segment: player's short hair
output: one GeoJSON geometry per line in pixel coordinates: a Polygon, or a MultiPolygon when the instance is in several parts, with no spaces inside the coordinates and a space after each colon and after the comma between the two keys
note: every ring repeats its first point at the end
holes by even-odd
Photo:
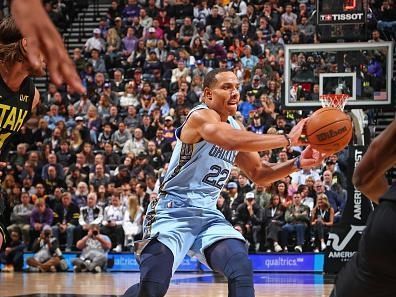
{"type": "Polygon", "coordinates": [[[8,67],[9,67],[17,62],[24,62],[26,55],[26,51],[22,44],[22,39],[23,37],[16,24],[14,19],[11,17],[5,17],[0,23],[0,61],[4,63],[8,67]]]}
{"type": "Polygon", "coordinates": [[[223,72],[232,72],[228,69],[224,69],[219,68],[212,70],[205,76],[203,84],[203,89],[207,88],[211,88],[218,82],[216,78],[216,75],[223,72]]]}

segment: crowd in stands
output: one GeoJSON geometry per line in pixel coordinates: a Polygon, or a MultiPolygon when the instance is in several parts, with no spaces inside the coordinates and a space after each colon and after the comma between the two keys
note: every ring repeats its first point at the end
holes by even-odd
{"type": "MultiPolygon", "coordinates": [[[[80,96],[50,83],[33,117],[13,141],[1,177],[2,196],[6,203],[6,218],[12,239],[1,257],[2,262],[13,263],[16,270],[21,269],[21,255],[25,250],[36,253],[27,263],[34,270],[49,271],[62,270],[62,252],[83,250],[81,256],[73,261],[76,271],[99,272],[105,268],[104,259],[108,251],[118,252],[132,250],[134,241],[141,237],[144,214],[150,201],[156,198],[176,141],[175,131],[187,117],[189,110],[200,102],[203,78],[212,68],[227,68],[234,72],[241,82],[241,99],[236,117],[254,134],[287,134],[293,126],[307,114],[300,111],[285,111],[281,102],[281,88],[284,70],[284,44],[320,42],[315,26],[308,22],[315,7],[315,1],[301,0],[280,1],[232,0],[200,1],[180,0],[112,1],[106,17],[102,18],[82,48],[74,48],[72,57],[88,92],[80,96]]],[[[218,209],[250,242],[250,251],[324,251],[327,232],[341,217],[346,201],[345,153],[330,156],[320,168],[299,171],[272,184],[253,185],[242,171],[235,166],[217,202],[218,209]]],[[[300,154],[301,147],[259,152],[262,162],[283,162],[300,154]]]]}

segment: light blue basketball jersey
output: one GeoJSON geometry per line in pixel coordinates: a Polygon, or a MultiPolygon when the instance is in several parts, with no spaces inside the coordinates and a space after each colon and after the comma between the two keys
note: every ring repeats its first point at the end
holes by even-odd
{"type": "MultiPolygon", "coordinates": [[[[229,151],[203,140],[195,144],[185,144],[180,139],[181,131],[185,123],[176,130],[177,143],[171,158],[168,170],[161,187],[161,191],[176,199],[180,198],[186,206],[215,209],[217,199],[221,191],[228,179],[238,151],[229,151]]],[[[235,129],[240,129],[239,125],[230,115],[227,122],[235,129]]],[[[201,104],[192,109],[188,115],[186,121],[193,112],[200,109],[209,109],[205,104],[201,104]]]]}

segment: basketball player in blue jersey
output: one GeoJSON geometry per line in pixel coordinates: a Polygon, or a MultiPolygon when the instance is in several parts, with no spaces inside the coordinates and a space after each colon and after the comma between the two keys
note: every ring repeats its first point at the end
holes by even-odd
{"type": "Polygon", "coordinates": [[[229,176],[231,168],[235,162],[256,184],[268,184],[304,167],[314,167],[321,163],[323,157],[308,147],[300,157],[280,164],[263,165],[257,152],[259,151],[302,144],[300,138],[304,122],[299,123],[288,135],[260,135],[245,131],[242,124],[233,119],[239,100],[239,81],[233,72],[222,69],[215,69],[208,73],[204,80],[204,92],[202,104],[192,109],[184,123],[176,130],[177,142],[164,180],[160,188],[159,198],[151,202],[145,218],[143,240],[136,243],[135,249],[141,272],[140,283],[129,288],[124,296],[131,297],[156,297],[165,296],[171,277],[187,253],[196,257],[215,271],[222,273],[228,280],[229,297],[249,297],[254,296],[252,269],[244,238],[230,225],[216,208],[216,201],[229,176]]]}
{"type": "Polygon", "coordinates": [[[390,187],[384,174],[390,169],[396,165],[396,120],[394,120],[371,144],[355,170],[353,177],[353,182],[356,188],[378,205],[370,215],[360,241],[358,250],[337,276],[331,297],[396,297],[396,275],[395,271],[396,255],[396,185],[395,181],[390,187]]]}
{"type": "MultiPolygon", "coordinates": [[[[36,58],[41,61],[41,66],[32,68],[26,57],[29,50],[29,41],[22,36],[12,18],[4,18],[0,23],[0,159],[4,159],[7,151],[7,144],[13,135],[15,135],[31,116],[32,109],[38,104],[40,95],[29,76],[40,76],[45,74],[45,64],[41,56],[36,58]]],[[[0,249],[5,238],[5,227],[1,224],[2,218],[2,209],[4,209],[4,202],[0,196],[0,249]]]]}

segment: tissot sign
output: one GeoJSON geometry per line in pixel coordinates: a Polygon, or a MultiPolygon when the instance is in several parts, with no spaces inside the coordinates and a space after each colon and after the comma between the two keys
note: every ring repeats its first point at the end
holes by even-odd
{"type": "Polygon", "coordinates": [[[355,11],[353,12],[347,12],[327,13],[323,13],[323,12],[318,14],[318,24],[320,25],[341,24],[356,24],[365,23],[365,15],[364,11],[355,11]]]}

